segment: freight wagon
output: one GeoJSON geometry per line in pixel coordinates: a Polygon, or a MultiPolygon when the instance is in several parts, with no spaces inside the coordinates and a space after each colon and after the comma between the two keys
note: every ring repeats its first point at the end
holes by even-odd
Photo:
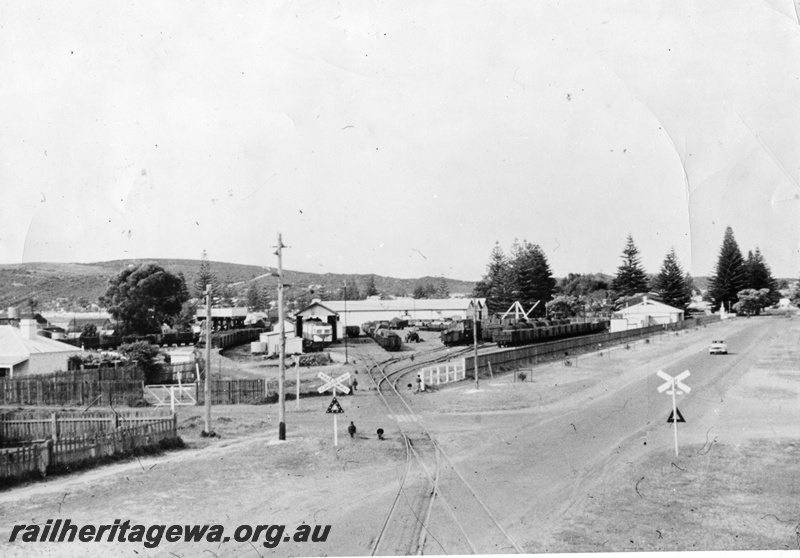
{"type": "Polygon", "coordinates": [[[367,322],[361,326],[362,330],[382,347],[388,351],[399,351],[402,347],[402,339],[398,334],[384,326],[382,322],[367,322]]]}

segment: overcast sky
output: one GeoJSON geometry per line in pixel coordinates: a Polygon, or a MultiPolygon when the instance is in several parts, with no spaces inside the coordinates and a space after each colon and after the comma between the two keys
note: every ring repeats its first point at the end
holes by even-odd
{"type": "Polygon", "coordinates": [[[759,247],[776,276],[800,276],[800,25],[791,0],[531,2],[527,1],[208,2],[172,0],[148,2],[3,2],[0,6],[0,184],[4,201],[0,207],[0,263],[45,261],[88,262],[130,258],[200,258],[204,249],[211,260],[275,267],[274,247],[279,230],[286,245],[284,268],[312,272],[371,273],[401,277],[439,275],[468,280],[480,279],[496,240],[507,251],[516,236],[543,246],[554,273],[616,271],[628,232],[633,235],[647,272],[655,273],[672,245],[685,269],[698,276],[712,273],[726,226],[732,226],[742,252],[759,247]]]}

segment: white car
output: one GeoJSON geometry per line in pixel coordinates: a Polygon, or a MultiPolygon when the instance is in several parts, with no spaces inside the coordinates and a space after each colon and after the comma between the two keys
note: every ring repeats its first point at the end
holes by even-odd
{"type": "Polygon", "coordinates": [[[709,354],[727,354],[728,352],[727,343],[722,340],[717,340],[712,342],[709,348],[709,354]]]}

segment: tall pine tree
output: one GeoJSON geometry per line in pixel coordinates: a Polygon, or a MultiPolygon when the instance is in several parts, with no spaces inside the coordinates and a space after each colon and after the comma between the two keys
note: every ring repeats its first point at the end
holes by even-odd
{"type": "Polygon", "coordinates": [[[726,230],[714,273],[709,282],[709,296],[714,300],[714,309],[718,309],[724,302],[726,311],[738,301],[737,293],[747,287],[747,272],[742,254],[735,239],[730,225],[726,230]]]}
{"type": "Polygon", "coordinates": [[[193,282],[193,294],[196,299],[204,300],[207,285],[211,285],[212,301],[219,291],[219,284],[215,275],[212,270],[205,250],[203,250],[199,271],[193,282]]]}
{"type": "Polygon", "coordinates": [[[497,242],[491,253],[484,277],[476,285],[473,292],[473,296],[487,299],[486,303],[490,314],[501,313],[507,310],[514,300],[510,274],[510,263],[497,242]]]}
{"type": "Polygon", "coordinates": [[[556,281],[553,277],[546,256],[540,247],[525,240],[520,244],[515,240],[512,250],[512,256],[510,268],[515,297],[526,310],[532,307],[538,302],[532,315],[544,315],[546,311],[546,303],[552,300],[556,285],[556,281]]]}
{"type": "Polygon", "coordinates": [[[687,289],[686,278],[673,248],[672,248],[663,261],[660,272],[655,278],[653,284],[656,292],[660,294],[664,303],[675,308],[681,309],[685,309],[691,299],[687,289]]]}
{"type": "Polygon", "coordinates": [[[623,263],[619,268],[616,276],[612,283],[611,288],[622,296],[632,296],[639,293],[646,293],[648,290],[648,280],[647,275],[641,266],[638,250],[635,245],[630,233],[627,238],[627,242],[622,255],[623,263]]]}

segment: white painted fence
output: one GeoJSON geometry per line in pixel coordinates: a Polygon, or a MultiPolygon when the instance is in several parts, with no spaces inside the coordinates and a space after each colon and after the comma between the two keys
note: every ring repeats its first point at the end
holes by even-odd
{"type": "Polygon", "coordinates": [[[169,405],[174,412],[175,405],[197,405],[195,394],[197,390],[197,385],[193,383],[192,384],[172,385],[149,385],[145,386],[144,399],[156,407],[169,405]]]}
{"type": "Polygon", "coordinates": [[[438,385],[465,380],[465,371],[464,360],[455,363],[451,362],[425,367],[418,372],[418,376],[422,379],[422,384],[421,389],[424,390],[426,385],[438,385]]]}

